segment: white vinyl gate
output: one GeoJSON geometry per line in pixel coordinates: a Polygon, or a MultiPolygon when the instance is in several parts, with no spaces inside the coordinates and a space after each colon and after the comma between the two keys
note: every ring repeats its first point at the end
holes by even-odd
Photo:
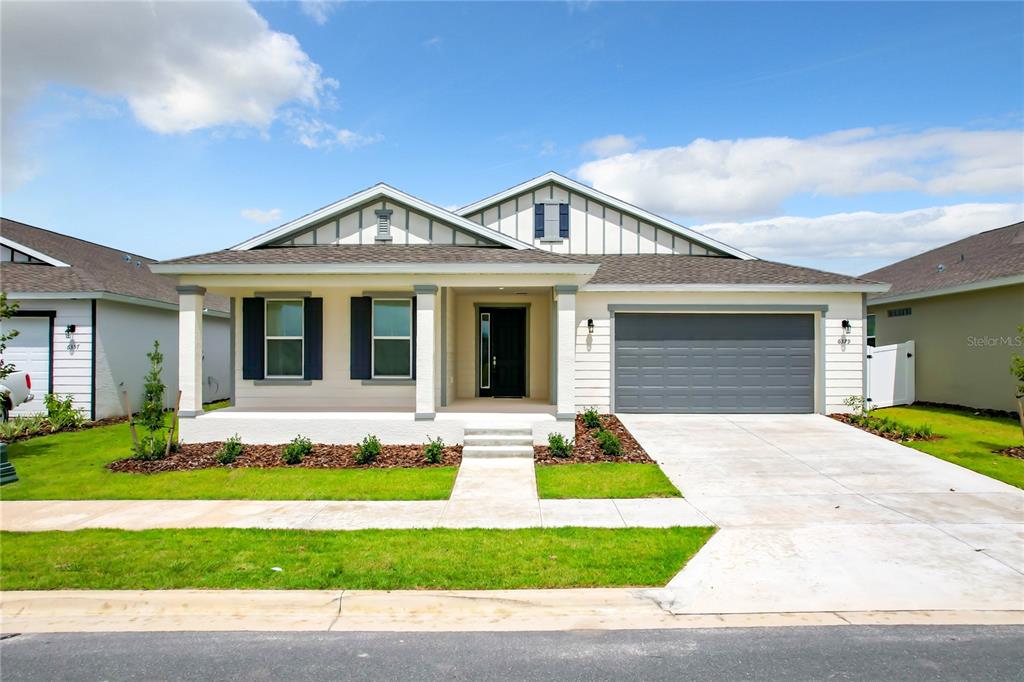
{"type": "Polygon", "coordinates": [[[898,344],[867,348],[866,365],[867,382],[865,395],[868,409],[910,404],[915,401],[915,379],[914,340],[898,344]]]}

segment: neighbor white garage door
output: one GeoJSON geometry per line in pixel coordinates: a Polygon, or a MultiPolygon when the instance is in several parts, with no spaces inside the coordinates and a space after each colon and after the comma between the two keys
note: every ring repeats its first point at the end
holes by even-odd
{"type": "Polygon", "coordinates": [[[11,414],[16,415],[27,415],[45,411],[43,400],[50,383],[50,346],[51,322],[48,317],[24,317],[18,316],[5,321],[2,326],[3,330],[16,329],[19,333],[16,337],[7,342],[7,347],[3,355],[4,361],[14,364],[17,370],[29,372],[32,383],[32,392],[35,396],[34,400],[17,407],[11,414]]]}

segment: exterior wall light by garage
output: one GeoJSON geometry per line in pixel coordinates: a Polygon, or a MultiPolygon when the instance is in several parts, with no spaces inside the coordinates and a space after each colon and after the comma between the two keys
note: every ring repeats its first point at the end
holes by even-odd
{"type": "Polygon", "coordinates": [[[593,319],[589,319],[588,318],[587,323],[588,334],[593,334],[594,330],[594,321],[593,319]]]}

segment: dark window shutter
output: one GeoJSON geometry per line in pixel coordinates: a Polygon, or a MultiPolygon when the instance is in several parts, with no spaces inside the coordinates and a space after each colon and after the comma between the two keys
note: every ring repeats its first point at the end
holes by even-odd
{"type": "Polygon", "coordinates": [[[372,297],[351,297],[350,339],[350,379],[368,379],[372,378],[371,359],[372,329],[372,297]]]}
{"type": "Polygon", "coordinates": [[[242,378],[249,380],[259,380],[265,378],[265,343],[264,339],[265,329],[264,318],[265,314],[264,297],[242,298],[242,378]]]}
{"type": "Polygon", "coordinates": [[[569,236],[569,205],[564,203],[559,205],[559,234],[560,238],[567,239],[569,236]]]}
{"type": "Polygon", "coordinates": [[[306,297],[304,301],[304,379],[313,380],[323,379],[323,298],[306,297]]]}
{"type": "Polygon", "coordinates": [[[414,295],[411,302],[411,312],[412,334],[411,345],[412,343],[411,355],[412,359],[411,366],[411,378],[416,379],[416,351],[417,329],[417,317],[416,313],[417,307],[417,299],[414,295]]]}
{"type": "Polygon", "coordinates": [[[535,204],[535,238],[544,238],[544,204],[535,204]]]}

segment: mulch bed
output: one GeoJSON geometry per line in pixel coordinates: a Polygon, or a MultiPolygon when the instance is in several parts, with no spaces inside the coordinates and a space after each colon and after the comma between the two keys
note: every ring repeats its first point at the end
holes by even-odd
{"type": "Polygon", "coordinates": [[[655,463],[615,415],[600,415],[603,427],[619,437],[622,447],[622,455],[608,455],[601,448],[595,437],[598,429],[589,429],[584,424],[581,415],[577,415],[575,421],[575,440],[572,455],[567,458],[558,458],[551,455],[547,446],[534,446],[535,462],[544,465],[589,463],[606,462],[655,463]]]}
{"type": "Polygon", "coordinates": [[[462,445],[446,446],[443,451],[441,462],[437,464],[428,464],[423,455],[421,445],[382,445],[380,455],[374,462],[367,464],[356,464],[355,457],[357,446],[349,445],[315,444],[311,453],[298,465],[286,465],[281,458],[284,445],[244,445],[242,453],[232,465],[221,465],[216,458],[222,445],[221,441],[181,445],[178,451],[163,460],[145,461],[128,458],[110,462],[107,466],[110,471],[128,473],[156,473],[172,471],[184,471],[214,468],[259,468],[362,469],[424,468],[460,465],[462,455],[462,445]]]}
{"type": "Polygon", "coordinates": [[[899,443],[918,441],[928,441],[941,440],[943,436],[933,434],[927,437],[913,437],[905,438],[895,433],[880,431],[864,425],[852,422],[849,414],[843,413],[831,413],[828,416],[836,420],[888,440],[899,443]]]}
{"type": "Polygon", "coordinates": [[[998,454],[1014,458],[1020,459],[1024,459],[1024,446],[1013,446],[1002,450],[994,451],[998,454]]]}

